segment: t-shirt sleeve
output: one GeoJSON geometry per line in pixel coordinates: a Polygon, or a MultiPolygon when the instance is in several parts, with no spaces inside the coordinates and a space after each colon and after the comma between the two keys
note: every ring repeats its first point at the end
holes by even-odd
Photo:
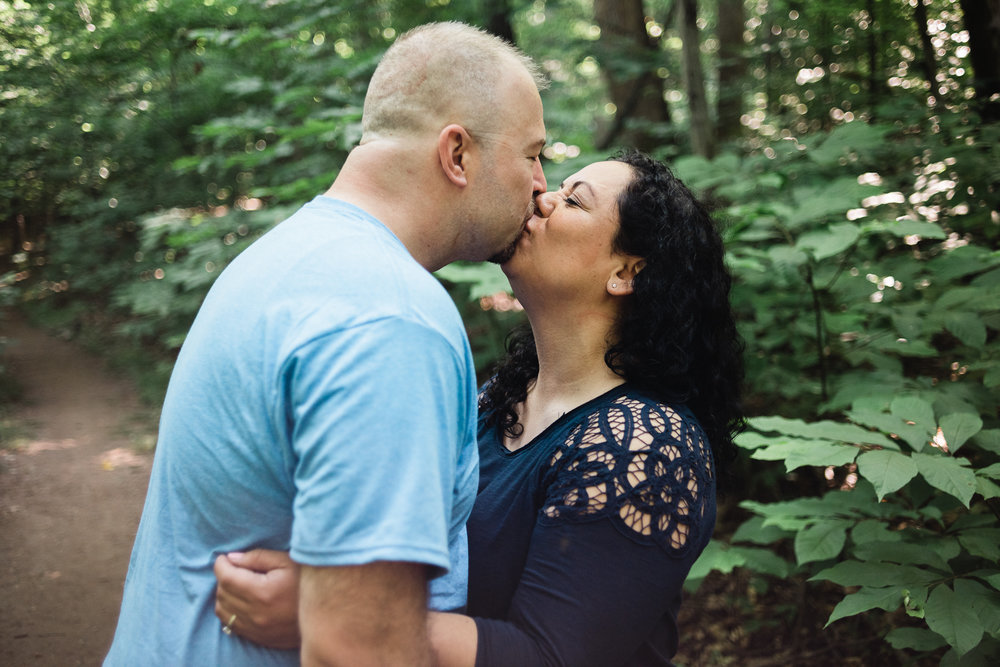
{"type": "MultiPolygon", "coordinates": [[[[711,476],[711,457],[700,431],[673,412],[660,408],[657,415],[637,403],[588,418],[555,453],[546,483],[546,497],[533,530],[526,564],[505,620],[476,618],[479,640],[476,665],[482,667],[516,664],[525,666],[544,665],[600,666],[623,663],[654,633],[663,631],[662,618],[678,608],[683,582],[709,536],[714,520],[714,483],[711,476]]],[[[670,653],[677,648],[672,618],[665,642],[670,653]]]]}
{"type": "Polygon", "coordinates": [[[291,557],[298,562],[317,566],[362,564],[379,560],[418,562],[449,569],[449,532],[455,500],[456,468],[468,435],[464,410],[470,379],[460,355],[440,333],[418,323],[396,318],[388,318],[308,341],[291,354],[282,376],[286,417],[296,460],[291,557]]]}

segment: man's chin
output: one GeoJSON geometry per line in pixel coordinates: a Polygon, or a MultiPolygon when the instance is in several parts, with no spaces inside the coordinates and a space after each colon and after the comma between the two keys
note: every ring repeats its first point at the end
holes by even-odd
{"type": "Polygon", "coordinates": [[[499,252],[488,258],[488,261],[495,264],[502,265],[509,261],[514,255],[516,251],[519,239],[518,239],[499,252]]]}

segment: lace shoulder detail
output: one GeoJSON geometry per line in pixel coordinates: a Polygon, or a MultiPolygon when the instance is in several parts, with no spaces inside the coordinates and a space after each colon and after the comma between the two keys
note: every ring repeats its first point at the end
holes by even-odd
{"type": "Polygon", "coordinates": [[[624,396],[602,406],[582,420],[556,449],[551,459],[541,520],[548,522],[582,522],[608,516],[624,535],[641,543],[654,543],[676,556],[682,556],[692,547],[702,544],[702,532],[712,528],[706,525],[706,515],[714,502],[714,472],[710,447],[697,421],[681,407],[679,411],[665,404],[624,396]]]}

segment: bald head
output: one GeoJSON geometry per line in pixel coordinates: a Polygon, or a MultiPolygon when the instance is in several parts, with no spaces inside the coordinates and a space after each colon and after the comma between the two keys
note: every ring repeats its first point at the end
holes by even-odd
{"type": "Polygon", "coordinates": [[[505,104],[516,104],[517,100],[506,99],[502,94],[512,78],[531,78],[537,90],[545,87],[545,82],[536,64],[519,50],[501,39],[476,28],[458,22],[444,22],[420,26],[400,36],[383,57],[370,82],[364,105],[362,144],[379,139],[408,136],[426,131],[436,131],[446,124],[456,123],[471,129],[493,133],[500,115],[496,112],[505,104]]]}

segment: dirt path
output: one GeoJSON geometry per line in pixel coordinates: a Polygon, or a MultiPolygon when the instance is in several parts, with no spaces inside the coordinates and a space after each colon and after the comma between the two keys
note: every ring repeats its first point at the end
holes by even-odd
{"type": "Polygon", "coordinates": [[[0,315],[0,335],[10,339],[3,354],[22,387],[25,400],[13,409],[15,421],[25,429],[14,450],[0,450],[0,664],[14,667],[44,665],[99,665],[113,635],[128,560],[147,485],[151,455],[135,453],[135,435],[126,428],[140,407],[130,384],[108,373],[101,361],[70,344],[28,327],[10,313],[0,315]]]}

